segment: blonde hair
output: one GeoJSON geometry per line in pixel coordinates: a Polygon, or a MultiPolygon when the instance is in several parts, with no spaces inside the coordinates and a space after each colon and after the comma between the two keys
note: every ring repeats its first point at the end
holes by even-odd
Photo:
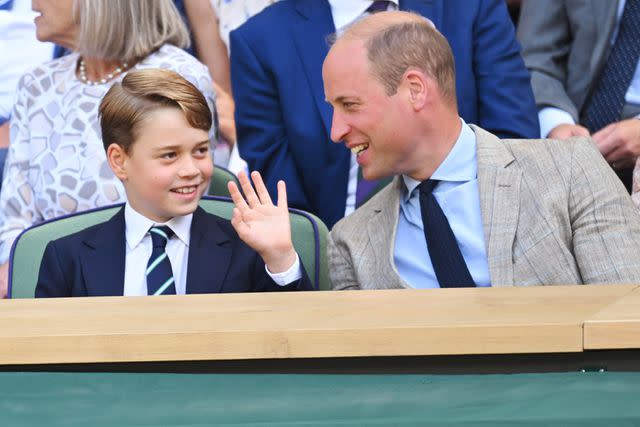
{"type": "Polygon", "coordinates": [[[407,69],[414,68],[420,70],[437,82],[442,96],[450,102],[456,103],[455,74],[455,65],[453,55],[449,44],[442,34],[436,30],[431,21],[419,15],[410,12],[394,11],[371,15],[357,22],[346,30],[338,39],[346,38],[363,40],[365,45],[373,76],[385,87],[386,94],[390,96],[396,93],[399,84],[407,69]]]}
{"type": "Polygon", "coordinates": [[[127,154],[139,135],[138,131],[141,123],[154,111],[165,108],[177,108],[181,110],[190,126],[208,132],[212,125],[212,115],[204,96],[194,85],[175,72],[164,69],[144,69],[129,72],[123,79],[121,83],[115,83],[109,90],[101,102],[99,108],[99,114],[103,143],[105,150],[113,143],[120,145],[127,154]]]}
{"type": "Polygon", "coordinates": [[[122,61],[135,61],[145,57],[166,43],[183,48],[189,46],[190,42],[189,33],[178,11],[171,0],[75,0],[74,9],[75,15],[79,25],[79,32],[76,48],[81,54],[97,58],[122,61]]]}

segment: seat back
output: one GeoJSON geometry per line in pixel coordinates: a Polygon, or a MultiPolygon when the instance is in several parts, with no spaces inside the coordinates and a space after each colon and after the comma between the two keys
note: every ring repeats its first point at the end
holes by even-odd
{"type": "Polygon", "coordinates": [[[235,182],[239,188],[239,183],[236,176],[230,171],[226,169],[216,165],[213,172],[209,188],[208,195],[211,196],[215,196],[230,197],[230,194],[228,190],[227,183],[231,181],[235,182]]]}
{"type": "MultiPolygon", "coordinates": [[[[118,204],[69,215],[38,224],[26,230],[18,236],[13,245],[10,257],[8,298],[33,298],[42,257],[47,244],[51,241],[108,220],[121,208],[123,204],[118,204]]],[[[315,288],[325,290],[330,290],[326,252],[327,227],[316,217],[306,212],[290,209],[293,244],[315,288]]],[[[227,219],[231,218],[234,204],[230,199],[222,197],[214,197],[204,196],[199,204],[205,211],[227,219]]]]}

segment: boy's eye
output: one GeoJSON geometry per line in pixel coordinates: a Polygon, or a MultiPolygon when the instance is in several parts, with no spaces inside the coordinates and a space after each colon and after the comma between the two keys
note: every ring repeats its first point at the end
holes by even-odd
{"type": "Polygon", "coordinates": [[[176,153],[174,152],[169,152],[162,154],[161,158],[162,157],[164,159],[172,159],[176,157],[176,153]]]}
{"type": "Polygon", "coordinates": [[[208,153],[209,152],[209,148],[208,145],[204,145],[204,146],[199,147],[196,149],[196,153],[200,155],[204,155],[208,153]]]}

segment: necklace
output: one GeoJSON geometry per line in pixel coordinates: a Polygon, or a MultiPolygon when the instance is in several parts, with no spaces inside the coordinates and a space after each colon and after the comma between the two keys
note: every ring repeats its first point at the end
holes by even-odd
{"type": "Polygon", "coordinates": [[[128,69],[128,63],[124,62],[119,66],[116,67],[113,71],[109,73],[104,77],[96,81],[91,80],[87,77],[86,72],[86,66],[83,58],[80,58],[79,63],[79,77],[82,82],[89,85],[93,86],[107,83],[128,69]]]}

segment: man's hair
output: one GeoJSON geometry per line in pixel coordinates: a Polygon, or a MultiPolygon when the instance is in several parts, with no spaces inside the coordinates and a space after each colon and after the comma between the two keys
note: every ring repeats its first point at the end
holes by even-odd
{"type": "Polygon", "coordinates": [[[380,81],[389,96],[395,94],[403,75],[408,69],[413,68],[420,70],[437,82],[442,96],[447,100],[455,103],[456,99],[455,80],[455,65],[453,55],[449,44],[442,34],[436,30],[431,21],[419,15],[407,12],[386,12],[369,16],[349,27],[341,37],[360,39],[364,41],[373,76],[380,81]]]}
{"type": "Polygon", "coordinates": [[[212,115],[206,100],[201,92],[191,83],[175,72],[164,69],[143,69],[129,72],[123,79],[121,83],[115,83],[109,90],[100,103],[99,112],[103,143],[105,150],[113,143],[117,144],[122,147],[125,152],[129,153],[134,142],[139,136],[140,124],[154,111],[165,108],[177,108],[183,112],[189,125],[208,132],[212,125],[212,115]]]}
{"type": "Polygon", "coordinates": [[[190,40],[188,30],[172,0],[75,0],[74,5],[75,16],[79,24],[79,32],[75,48],[80,53],[87,56],[119,61],[127,61],[131,62],[142,59],[166,43],[183,48],[189,46],[190,40]]]}

